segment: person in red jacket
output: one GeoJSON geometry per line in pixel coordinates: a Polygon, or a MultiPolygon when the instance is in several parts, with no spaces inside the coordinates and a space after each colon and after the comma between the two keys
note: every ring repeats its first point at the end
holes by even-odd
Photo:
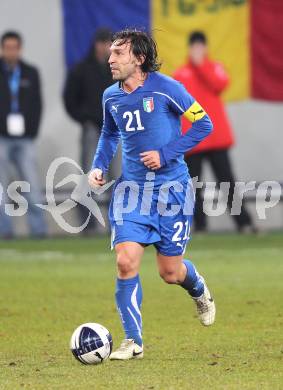
{"type": "MultiPolygon", "coordinates": [[[[199,31],[195,31],[189,37],[189,58],[187,63],[175,71],[173,77],[182,83],[186,88],[204,108],[207,113],[210,117],[213,123],[213,130],[208,137],[207,137],[186,155],[186,159],[191,177],[197,177],[201,181],[202,167],[204,161],[208,161],[218,182],[230,182],[230,189],[228,199],[228,206],[231,210],[234,192],[235,181],[229,156],[229,149],[234,143],[233,133],[222,101],[220,96],[229,83],[229,79],[221,64],[213,61],[209,59],[208,54],[207,40],[205,34],[199,31]]],[[[207,227],[206,216],[203,211],[203,201],[201,190],[197,188],[194,221],[196,231],[205,231],[207,227]]],[[[253,231],[254,229],[251,219],[243,202],[240,215],[233,215],[238,231],[253,231]]],[[[189,121],[184,117],[182,117],[182,129],[184,133],[191,125],[189,121]]]]}

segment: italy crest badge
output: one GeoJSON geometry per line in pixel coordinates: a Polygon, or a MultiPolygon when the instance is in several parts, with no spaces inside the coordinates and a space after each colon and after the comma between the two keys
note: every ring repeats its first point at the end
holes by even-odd
{"type": "Polygon", "coordinates": [[[154,102],[153,97],[146,97],[148,98],[143,98],[143,105],[144,111],[149,113],[153,111],[154,109],[154,102]]]}

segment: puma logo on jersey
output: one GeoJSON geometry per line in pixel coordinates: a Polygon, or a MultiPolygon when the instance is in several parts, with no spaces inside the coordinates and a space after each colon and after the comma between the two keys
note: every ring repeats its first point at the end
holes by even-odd
{"type": "Polygon", "coordinates": [[[112,105],[112,108],[117,114],[118,110],[118,105],[112,105]]]}
{"type": "Polygon", "coordinates": [[[192,123],[197,121],[203,118],[206,114],[206,113],[203,109],[198,102],[195,101],[184,114],[186,118],[190,120],[192,123]]]}

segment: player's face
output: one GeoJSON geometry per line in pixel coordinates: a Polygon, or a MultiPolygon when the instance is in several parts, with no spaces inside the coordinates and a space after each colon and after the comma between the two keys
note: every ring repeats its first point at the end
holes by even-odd
{"type": "Polygon", "coordinates": [[[110,65],[111,73],[112,71],[112,76],[114,80],[124,81],[130,77],[136,72],[138,67],[141,65],[141,61],[134,56],[131,49],[131,43],[129,42],[119,45],[119,41],[114,41],[110,48],[110,57],[108,61],[110,65]]]}

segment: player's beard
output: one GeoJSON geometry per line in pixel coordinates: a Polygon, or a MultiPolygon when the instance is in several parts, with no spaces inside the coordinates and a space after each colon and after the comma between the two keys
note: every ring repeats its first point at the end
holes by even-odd
{"type": "Polygon", "coordinates": [[[121,69],[115,69],[114,73],[112,73],[112,76],[113,80],[118,81],[124,81],[125,79],[125,78],[121,71],[119,70],[121,69]]]}
{"type": "Polygon", "coordinates": [[[112,79],[118,81],[123,82],[125,81],[130,77],[134,70],[135,63],[134,59],[130,59],[129,61],[122,64],[123,65],[132,65],[133,67],[133,69],[128,68],[128,70],[126,66],[126,70],[124,67],[124,72],[119,69],[116,69],[117,74],[116,75],[112,73],[112,79]]]}
{"type": "Polygon", "coordinates": [[[126,79],[127,81],[128,75],[121,74],[120,71],[118,74],[114,75],[112,75],[113,80],[121,82],[124,82],[126,79]]]}
{"type": "Polygon", "coordinates": [[[118,81],[119,81],[123,82],[125,80],[124,77],[118,75],[118,74],[116,75],[112,75],[113,80],[118,81]]]}

